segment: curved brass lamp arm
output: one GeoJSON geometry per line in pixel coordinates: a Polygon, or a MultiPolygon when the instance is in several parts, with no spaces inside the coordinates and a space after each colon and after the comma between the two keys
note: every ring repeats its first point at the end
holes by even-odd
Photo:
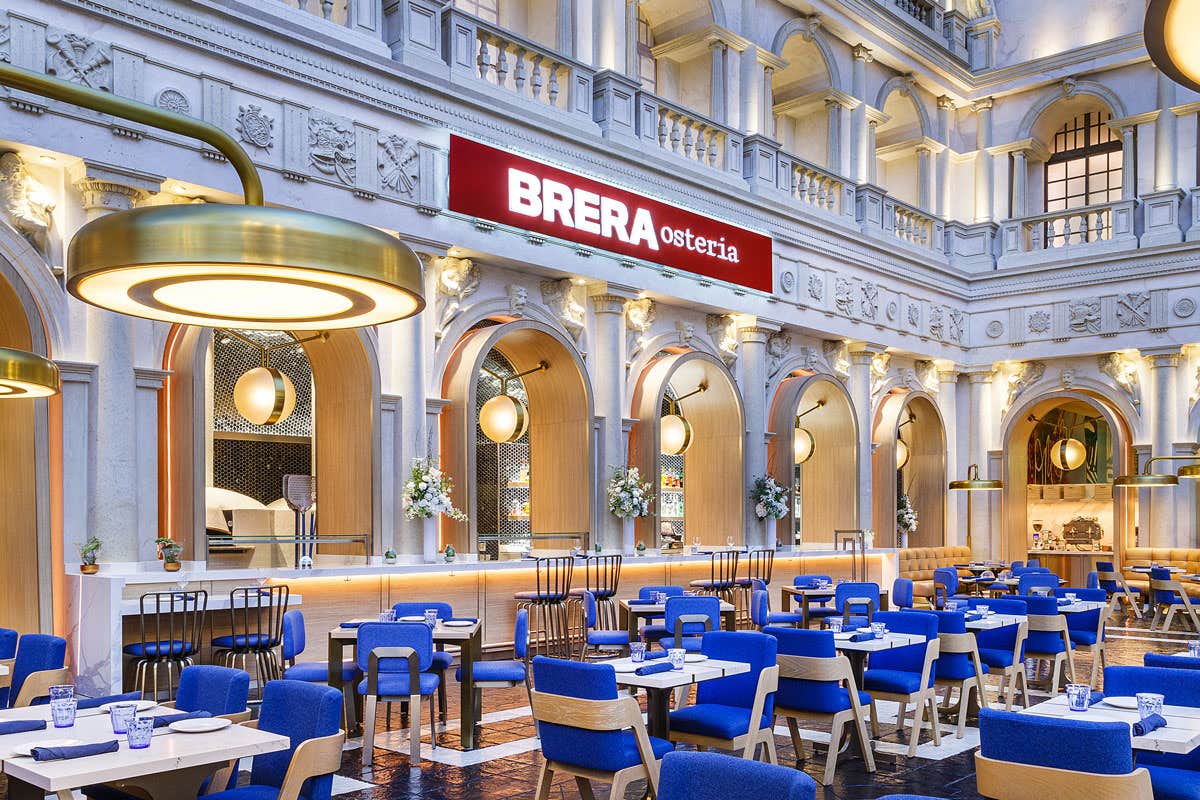
{"type": "Polygon", "coordinates": [[[245,204],[259,206],[264,204],[262,183],[257,171],[247,153],[229,134],[212,124],[136,101],[8,64],[0,61],[0,84],[48,98],[65,102],[167,131],[194,138],[210,145],[226,157],[239,176],[245,204]]]}
{"type": "Polygon", "coordinates": [[[1142,474],[1150,475],[1150,465],[1157,461],[1176,460],[1200,461],[1200,455],[1195,455],[1191,456],[1158,456],[1150,458],[1143,467],[1142,474]]]}

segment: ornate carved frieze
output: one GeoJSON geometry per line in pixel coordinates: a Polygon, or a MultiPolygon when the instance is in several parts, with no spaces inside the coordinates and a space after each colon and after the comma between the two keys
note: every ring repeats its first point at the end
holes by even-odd
{"type": "Polygon", "coordinates": [[[823,301],[824,295],[825,283],[823,277],[820,273],[814,271],[809,273],[808,282],[808,292],[810,299],[819,303],[823,301]]]}
{"type": "Polygon", "coordinates": [[[1001,320],[995,319],[988,322],[985,328],[985,334],[992,339],[998,339],[1004,334],[1005,330],[1004,324],[1001,320]]]}
{"type": "Polygon", "coordinates": [[[356,177],[357,158],[354,126],[349,120],[322,112],[312,111],[308,121],[309,164],[322,174],[332,176],[345,185],[353,185],[356,177]]]}
{"type": "Polygon", "coordinates": [[[942,306],[933,306],[930,312],[929,325],[929,334],[936,339],[941,340],[946,337],[945,311],[942,306]]]}
{"type": "Polygon", "coordinates": [[[802,368],[810,372],[821,374],[834,374],[831,366],[821,349],[806,346],[801,348],[800,355],[803,367],[802,368]]]}
{"type": "Polygon", "coordinates": [[[431,267],[436,270],[437,280],[437,326],[435,334],[438,338],[444,336],[446,329],[460,313],[467,298],[478,289],[480,281],[480,270],[472,260],[446,256],[431,260],[431,267]]]}
{"type": "Polygon", "coordinates": [[[414,144],[409,139],[395,134],[380,138],[378,145],[378,167],[380,184],[384,190],[393,194],[411,198],[415,198],[420,178],[420,155],[414,144]]]}
{"type": "Polygon", "coordinates": [[[5,22],[0,25],[0,61],[7,63],[11,62],[11,26],[5,22]]]}
{"type": "Polygon", "coordinates": [[[50,258],[50,235],[54,205],[30,175],[21,157],[12,151],[0,154],[0,210],[4,215],[5,221],[22,235],[45,260],[50,258]]]}
{"type": "Polygon", "coordinates": [[[822,352],[830,370],[844,381],[850,377],[850,357],[848,343],[838,340],[825,340],[822,345],[822,352]]]}
{"type": "Polygon", "coordinates": [[[709,336],[725,364],[732,367],[738,356],[738,342],[736,318],[732,315],[724,315],[708,314],[706,318],[706,325],[709,336]]]}
{"type": "Polygon", "coordinates": [[[528,291],[526,287],[516,284],[511,284],[506,287],[506,294],[508,298],[510,316],[519,317],[523,317],[528,300],[528,291]]]}
{"type": "Polygon", "coordinates": [[[947,336],[950,341],[960,344],[963,343],[965,328],[965,313],[959,309],[950,309],[948,316],[947,336]]]}
{"type": "Polygon", "coordinates": [[[835,295],[834,299],[836,309],[845,316],[854,317],[854,300],[852,294],[852,284],[848,279],[839,277],[835,283],[835,295]]]}
{"type": "Polygon", "coordinates": [[[792,336],[784,331],[779,331],[770,334],[767,339],[766,348],[768,359],[768,379],[772,380],[776,377],[792,347],[792,336]]]}
{"type": "Polygon", "coordinates": [[[870,281],[862,283],[861,288],[862,295],[860,306],[862,317],[867,320],[875,321],[878,314],[878,300],[879,290],[876,284],[870,281]]]}
{"type": "Polygon", "coordinates": [[[1133,292],[1120,295],[1116,298],[1116,318],[1121,328],[1125,329],[1146,327],[1150,320],[1150,304],[1151,300],[1149,292],[1133,292]]]}
{"type": "Polygon", "coordinates": [[[238,113],[235,124],[240,140],[263,152],[269,152],[274,144],[274,119],[262,111],[262,107],[254,104],[248,104],[240,107],[238,113]]]}
{"type": "Polygon", "coordinates": [[[1046,367],[1045,363],[1040,361],[1030,361],[1019,364],[1009,375],[1007,379],[1007,393],[1001,413],[1007,413],[1013,406],[1015,402],[1023,392],[1036,383],[1044,376],[1046,367]]]}
{"type": "Polygon", "coordinates": [[[888,383],[891,357],[889,353],[877,353],[872,357],[870,370],[871,380],[871,394],[873,399],[878,397],[888,383]]]}
{"type": "Polygon", "coordinates": [[[1101,332],[1102,323],[1101,316],[1101,302],[1099,297],[1089,297],[1068,302],[1068,326],[1072,332],[1084,334],[1097,334],[1101,332]]]}
{"type": "Polygon", "coordinates": [[[940,388],[938,371],[937,366],[933,361],[922,360],[915,363],[915,374],[921,388],[930,393],[937,393],[940,388]]]}
{"type": "Polygon", "coordinates": [[[1111,378],[1115,386],[1123,392],[1134,406],[1140,406],[1140,382],[1137,362],[1132,358],[1121,353],[1112,353],[1098,357],[1100,371],[1111,378]]]}
{"type": "Polygon", "coordinates": [[[1030,314],[1028,318],[1028,331],[1033,334],[1045,334],[1051,330],[1052,318],[1049,312],[1039,309],[1030,314]]]}
{"type": "Polygon", "coordinates": [[[78,34],[51,29],[46,36],[46,73],[51,75],[98,90],[111,91],[113,78],[110,45],[78,34]]]}

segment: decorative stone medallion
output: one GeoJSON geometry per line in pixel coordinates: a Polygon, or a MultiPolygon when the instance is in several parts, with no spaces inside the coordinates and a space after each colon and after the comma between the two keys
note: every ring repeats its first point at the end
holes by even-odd
{"type": "Polygon", "coordinates": [[[236,127],[241,141],[251,145],[260,150],[269,152],[273,145],[273,131],[274,119],[264,113],[260,106],[252,104],[244,106],[239,106],[239,112],[236,121],[236,127]]]}
{"type": "Polygon", "coordinates": [[[1173,313],[1180,318],[1189,318],[1196,312],[1196,303],[1191,297],[1185,297],[1176,301],[1173,307],[1173,313]]]}
{"type": "Polygon", "coordinates": [[[189,115],[191,111],[190,103],[185,95],[178,89],[171,87],[166,87],[159,91],[155,99],[155,105],[159,108],[180,114],[189,115]]]}
{"type": "Polygon", "coordinates": [[[992,320],[986,325],[985,332],[989,338],[996,339],[1002,336],[1004,332],[1004,324],[999,320],[992,320]]]}

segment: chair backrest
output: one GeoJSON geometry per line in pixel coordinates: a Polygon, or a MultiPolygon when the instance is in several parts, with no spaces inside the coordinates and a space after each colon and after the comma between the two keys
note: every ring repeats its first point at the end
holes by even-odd
{"type": "MultiPolygon", "coordinates": [[[[1008,625],[997,628],[981,630],[975,634],[978,648],[1000,650],[1011,653],[1015,651],[1018,639],[1021,634],[1021,625],[1008,625]]],[[[1013,599],[971,598],[968,602],[969,607],[973,609],[980,605],[987,605],[993,614],[1026,616],[1029,608],[1023,599],[1013,599]]]]}
{"type": "MultiPolygon", "coordinates": [[[[618,694],[615,673],[611,666],[553,658],[539,655],[532,660],[533,687],[538,693],[591,700],[617,700],[618,694]]],[[[549,722],[536,722],[544,758],[586,767],[617,761],[628,738],[618,731],[598,731],[549,722]]]]}
{"type": "Polygon", "coordinates": [[[1019,568],[1023,568],[1025,566],[1025,562],[1021,560],[1015,560],[1011,562],[1010,569],[1015,570],[1019,568]]]}
{"type": "Polygon", "coordinates": [[[1027,651],[1033,653],[1056,653],[1065,651],[1067,644],[1064,640],[1067,634],[1067,622],[1065,615],[1059,614],[1057,598],[1053,596],[1030,595],[1023,598],[1026,604],[1029,630],[1026,643],[1027,651]]]}
{"type": "Polygon", "coordinates": [[[582,591],[583,607],[586,627],[589,629],[595,629],[597,624],[597,605],[595,595],[589,590],[582,591]]]}
{"type": "Polygon", "coordinates": [[[817,588],[817,581],[825,581],[828,585],[832,585],[832,577],[828,575],[808,574],[810,575],[796,575],[793,580],[793,585],[798,588],[817,588]]]}
{"type": "Polygon", "coordinates": [[[63,638],[45,634],[25,634],[20,637],[14,664],[12,670],[9,699],[10,705],[20,697],[22,685],[31,673],[47,670],[60,669],[65,666],[66,642],[63,638]]]}
{"type": "Polygon", "coordinates": [[[584,561],[585,573],[585,589],[599,595],[602,599],[612,597],[618,589],[623,556],[619,554],[608,555],[590,556],[584,561]]]}
{"type": "Polygon", "coordinates": [[[286,612],[283,619],[282,656],[285,662],[291,662],[303,652],[306,646],[306,637],[304,619],[301,611],[293,609],[286,612]]]}
{"type": "Polygon", "coordinates": [[[1041,566],[1040,559],[1036,558],[1029,558],[1027,562],[1026,566],[1032,568],[1036,568],[1041,566]]]}
{"type": "Polygon", "coordinates": [[[773,560],[776,552],[773,548],[751,549],[747,555],[747,577],[752,580],[757,579],[769,584],[773,573],[773,560]]]}
{"type": "Polygon", "coordinates": [[[1033,594],[1032,590],[1036,587],[1047,589],[1051,592],[1059,587],[1059,577],[1050,573],[1026,573],[1018,577],[1018,595],[1028,595],[1033,594]]]}
{"type": "Polygon", "coordinates": [[[1165,667],[1133,666],[1111,666],[1104,669],[1104,693],[1110,696],[1132,696],[1140,692],[1150,692],[1163,694],[1165,703],[1169,705],[1200,707],[1200,671],[1165,667]]]}
{"type": "Polygon", "coordinates": [[[280,645],[282,638],[283,618],[287,610],[290,593],[289,587],[285,584],[273,584],[260,587],[239,587],[232,590],[230,596],[233,637],[245,636],[249,642],[258,644],[252,646],[263,649],[280,645]]]}
{"type": "Polygon", "coordinates": [[[1186,594],[1182,589],[1180,582],[1173,579],[1170,570],[1166,567],[1152,567],[1150,574],[1149,587],[1153,603],[1170,605],[1182,601],[1182,596],[1186,594]]]}
{"type": "Polygon", "coordinates": [[[665,625],[668,633],[683,636],[701,636],[707,631],[716,631],[720,626],[720,599],[713,596],[682,596],[667,598],[664,614],[665,625]],[[694,617],[707,617],[707,623],[702,621],[692,621],[694,617]],[[682,616],[688,618],[681,620],[682,616]]]}
{"type": "Polygon", "coordinates": [[[738,550],[723,550],[710,553],[710,582],[719,587],[728,587],[733,585],[736,580],[740,554],[738,550]]]}
{"type": "Polygon", "coordinates": [[[530,637],[529,632],[528,609],[524,608],[519,608],[514,623],[514,655],[519,660],[525,660],[528,655],[528,649],[530,637]]]}
{"type": "MultiPolygon", "coordinates": [[[[840,613],[845,611],[846,601],[862,598],[870,600],[872,604],[872,611],[878,610],[880,606],[880,589],[878,584],[866,582],[844,582],[836,585],[834,594],[836,610],[840,613]]],[[[856,611],[863,605],[860,603],[852,603],[852,609],[856,611]]]]}
{"type": "Polygon", "coordinates": [[[536,559],[536,588],[537,596],[540,600],[557,601],[562,601],[569,595],[575,559],[572,555],[565,556],[541,557],[536,559]]]}
{"type": "Polygon", "coordinates": [[[1100,589],[1099,572],[1094,570],[1087,573],[1085,585],[1090,589],[1100,589]]]}
{"type": "MultiPolygon", "coordinates": [[[[760,674],[763,670],[776,665],[777,641],[774,636],[752,631],[715,631],[704,636],[700,651],[712,659],[744,662],[750,665],[749,672],[702,682],[697,687],[697,703],[749,708],[753,706],[760,674]]],[[[768,718],[772,717],[774,698],[773,692],[767,699],[762,713],[768,718]]]]}
{"type": "Polygon", "coordinates": [[[750,608],[751,621],[754,626],[761,629],[768,624],[769,610],[769,598],[767,590],[755,589],[752,593],[750,608]]]}
{"type": "MultiPolygon", "coordinates": [[[[1069,631],[1086,631],[1094,633],[1099,631],[1102,618],[1106,618],[1108,613],[1108,606],[1089,611],[1075,612],[1064,615],[1069,631]]],[[[1078,600],[1088,602],[1106,602],[1108,598],[1105,590],[1098,588],[1082,588],[1058,587],[1053,592],[1056,597],[1064,597],[1069,593],[1075,594],[1078,600]]]]}
{"type": "Polygon", "coordinates": [[[968,632],[966,626],[965,613],[960,611],[910,611],[905,613],[923,613],[936,615],[937,621],[937,633],[939,641],[939,653],[935,668],[935,676],[959,676],[967,674],[975,667],[970,653],[975,640],[968,632]]]}
{"type": "Polygon", "coordinates": [[[405,601],[396,603],[392,606],[397,619],[404,616],[419,616],[423,617],[426,609],[435,609],[439,620],[449,620],[455,617],[450,603],[435,601],[405,601]]]}
{"type": "Polygon", "coordinates": [[[1147,652],[1143,657],[1143,665],[1147,667],[1200,670],[1200,658],[1195,658],[1188,656],[1170,655],[1147,652]]]}
{"type": "Polygon", "coordinates": [[[951,596],[957,593],[959,584],[959,574],[957,569],[952,567],[944,567],[935,569],[933,578],[935,585],[940,584],[944,586],[947,596],[951,596]]]}
{"type": "MultiPolygon", "coordinates": [[[[874,622],[885,624],[889,632],[898,633],[917,634],[925,637],[926,642],[873,653],[869,656],[869,668],[874,669],[888,669],[920,674],[923,670],[929,642],[937,639],[938,619],[934,614],[924,611],[905,611],[903,612],[880,612],[875,615],[874,622]]],[[[934,678],[934,671],[930,670],[929,682],[931,686],[934,678]]]]}
{"type": "Polygon", "coordinates": [[[914,603],[914,584],[912,580],[907,578],[897,578],[893,584],[890,600],[892,604],[898,608],[912,608],[914,603]]]}
{"type": "MultiPolygon", "coordinates": [[[[840,680],[821,680],[787,677],[781,665],[781,675],[775,701],[779,707],[823,712],[827,713],[842,710],[844,706],[840,680]]],[[[831,663],[840,657],[836,650],[832,632],[792,628],[768,627],[763,632],[777,639],[777,657],[785,660],[789,657],[827,660],[831,663]]]]}
{"type": "Polygon", "coordinates": [[[1014,577],[1019,577],[1026,574],[1045,574],[1050,573],[1050,569],[1048,568],[1037,566],[1028,566],[1021,568],[1015,568],[1011,570],[1014,577]]]}
{"type": "Polygon", "coordinates": [[[181,670],[176,699],[176,708],[181,711],[207,711],[213,715],[234,714],[247,710],[250,676],[244,670],[208,665],[190,665],[181,670]]]}
{"type": "Polygon", "coordinates": [[[4,628],[0,628],[0,660],[5,660],[14,658],[16,654],[19,635],[16,630],[4,628]]]}
{"type": "Polygon", "coordinates": [[[644,600],[650,600],[656,592],[660,592],[670,597],[684,596],[686,590],[681,586],[644,586],[639,589],[639,599],[644,600]]]}
{"type": "MultiPolygon", "coordinates": [[[[377,648],[388,647],[410,647],[417,653],[419,671],[424,671],[432,664],[433,652],[432,630],[425,623],[390,622],[363,623],[359,628],[357,636],[356,659],[358,666],[364,673],[368,671],[371,651],[377,648]]],[[[379,661],[378,672],[408,672],[409,668],[407,660],[396,658],[384,658],[379,661]]]]}
{"type": "Polygon", "coordinates": [[[189,590],[185,591],[152,592],[141,595],[139,603],[139,622],[140,642],[144,645],[155,645],[153,652],[163,657],[169,653],[180,657],[198,655],[204,629],[208,593],[204,590],[189,590]],[[162,643],[173,643],[166,646],[162,643]]]}
{"type": "MultiPolygon", "coordinates": [[[[282,785],[296,748],[308,740],[337,734],[340,728],[343,701],[341,693],[332,687],[289,680],[275,680],[265,684],[258,729],[290,738],[290,747],[286,750],[254,756],[251,772],[250,784],[277,787],[282,785]]],[[[332,785],[332,774],[308,779],[302,790],[302,796],[309,800],[330,800],[332,785]]]]}
{"type": "Polygon", "coordinates": [[[658,800],[715,800],[722,798],[747,796],[775,800],[813,800],[816,795],[816,782],[803,772],[786,767],[758,762],[717,753],[680,751],[667,753],[663,759],[660,774],[658,800]]]}

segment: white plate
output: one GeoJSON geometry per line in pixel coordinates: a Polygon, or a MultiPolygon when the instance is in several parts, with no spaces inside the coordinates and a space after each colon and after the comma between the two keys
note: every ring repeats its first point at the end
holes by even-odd
{"type": "Polygon", "coordinates": [[[612,664],[614,671],[618,673],[634,673],[643,664],[637,664],[630,662],[625,663],[616,663],[612,664]]]}
{"type": "Polygon", "coordinates": [[[114,703],[105,703],[97,708],[103,713],[110,713],[113,705],[124,704],[130,702],[136,703],[136,711],[139,713],[156,707],[158,703],[152,700],[145,699],[134,701],[121,701],[114,703]]]}
{"type": "Polygon", "coordinates": [[[471,627],[477,623],[466,620],[449,620],[442,623],[444,627],[456,627],[460,628],[471,627]]]}
{"type": "Polygon", "coordinates": [[[28,743],[16,746],[14,749],[15,754],[21,756],[31,756],[31,750],[35,747],[64,747],[82,744],[82,740],[72,739],[52,739],[28,743]]]}
{"type": "Polygon", "coordinates": [[[699,663],[708,660],[708,656],[703,654],[686,654],[684,658],[685,663],[699,663]]]}
{"type": "Polygon", "coordinates": [[[1115,697],[1105,697],[1101,702],[1112,707],[1127,710],[1137,710],[1138,707],[1136,698],[1128,696],[1117,696],[1115,697]]]}
{"type": "Polygon", "coordinates": [[[423,622],[425,621],[423,616],[417,616],[402,616],[397,619],[397,621],[406,622],[423,622]]]}
{"type": "Polygon", "coordinates": [[[172,731],[184,733],[206,733],[224,729],[232,724],[231,719],[216,717],[214,718],[196,718],[176,721],[166,726],[172,731]]]}
{"type": "Polygon", "coordinates": [[[854,634],[853,630],[849,632],[842,632],[834,633],[833,635],[836,640],[849,640],[854,634]]]}

